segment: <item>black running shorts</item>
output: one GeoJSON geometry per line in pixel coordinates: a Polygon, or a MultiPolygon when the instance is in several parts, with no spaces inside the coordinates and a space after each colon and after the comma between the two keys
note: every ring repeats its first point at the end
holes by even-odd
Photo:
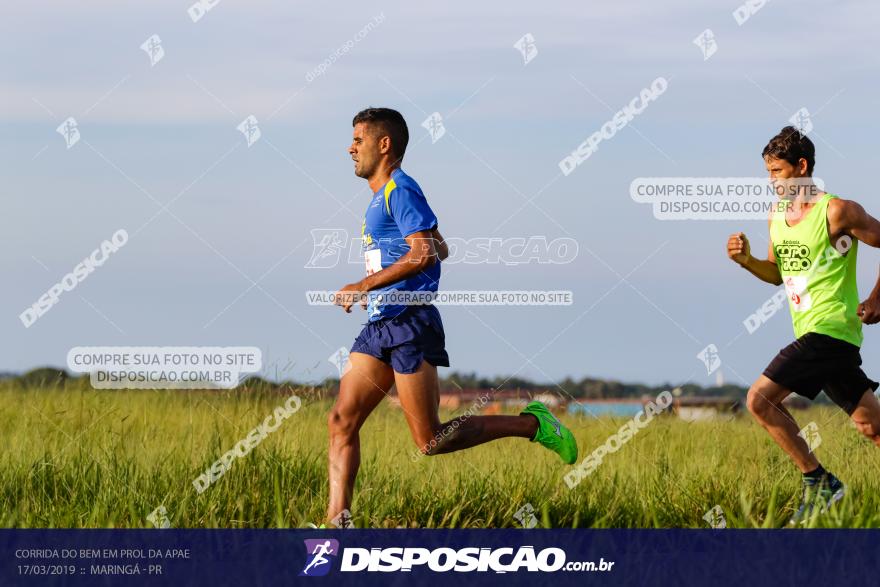
{"type": "Polygon", "coordinates": [[[764,371],[764,375],[776,383],[798,394],[813,400],[822,389],[834,403],[850,414],[854,411],[865,392],[876,390],[880,384],[868,378],[860,367],[862,362],[859,347],[847,342],[822,334],[810,332],[804,335],[791,344],[781,350],[764,371]]]}

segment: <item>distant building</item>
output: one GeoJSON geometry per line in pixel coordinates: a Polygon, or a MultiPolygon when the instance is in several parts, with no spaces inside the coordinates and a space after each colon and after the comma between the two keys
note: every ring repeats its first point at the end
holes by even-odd
{"type": "MultiPolygon", "coordinates": [[[[453,392],[440,393],[439,408],[457,415],[467,412],[487,415],[518,412],[530,401],[537,400],[554,409],[577,415],[597,417],[608,416],[626,418],[631,418],[643,410],[647,402],[656,401],[655,397],[646,395],[639,398],[613,398],[590,400],[576,400],[551,390],[544,390],[534,394],[524,390],[462,389],[453,392]]],[[[676,388],[673,392],[673,402],[668,411],[685,421],[693,421],[732,417],[742,410],[743,400],[732,397],[704,396],[683,396],[680,388],[676,388]]],[[[395,393],[390,398],[391,403],[399,407],[399,401],[395,393]]],[[[797,399],[792,399],[791,407],[802,407],[797,399]]]]}
{"type": "MultiPolygon", "coordinates": [[[[737,398],[724,397],[680,396],[680,390],[678,395],[673,392],[674,397],[670,409],[671,413],[684,420],[691,421],[730,417],[739,412],[741,403],[737,398]]],[[[641,412],[649,401],[655,401],[653,397],[645,396],[639,399],[629,398],[594,400],[588,400],[569,402],[567,408],[568,413],[586,415],[597,417],[604,416],[609,416],[631,418],[641,412]]]]}
{"type": "Polygon", "coordinates": [[[631,418],[643,410],[646,401],[641,399],[633,398],[620,398],[616,399],[581,400],[569,402],[567,406],[567,413],[575,415],[582,415],[595,417],[608,416],[631,418]]]}
{"type": "MultiPolygon", "coordinates": [[[[557,395],[547,391],[535,394],[520,390],[462,389],[457,391],[440,393],[439,400],[439,408],[456,413],[462,413],[468,411],[477,412],[489,415],[516,411],[525,407],[528,402],[534,399],[541,401],[552,408],[564,405],[563,400],[557,395]]],[[[400,403],[396,393],[389,397],[391,404],[399,407],[400,403]]]]}

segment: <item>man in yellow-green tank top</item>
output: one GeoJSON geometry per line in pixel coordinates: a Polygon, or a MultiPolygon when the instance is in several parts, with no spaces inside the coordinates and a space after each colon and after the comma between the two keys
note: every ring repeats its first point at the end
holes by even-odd
{"type": "Polygon", "coordinates": [[[802,431],[782,402],[793,392],[813,400],[823,389],[829,398],[849,414],[859,431],[880,447],[880,403],[874,393],[880,384],[868,378],[861,368],[862,325],[880,322],[880,279],[867,299],[860,303],[856,280],[856,259],[859,242],[880,248],[880,223],[857,203],[820,190],[812,181],[816,149],[808,137],[789,125],[769,141],[762,153],[770,178],[780,195],[780,204],[769,217],[770,242],[766,261],[751,256],[749,241],[743,233],[732,234],[727,241],[727,256],[761,280],[776,285],[784,285],[788,298],[796,340],[781,350],[749,390],[747,400],[748,409],[782,449],[788,454],[803,474],[803,491],[800,504],[790,523],[803,523],[825,511],[844,496],[845,485],[821,465],[807,441],[813,431],[806,428],[802,431]]]}

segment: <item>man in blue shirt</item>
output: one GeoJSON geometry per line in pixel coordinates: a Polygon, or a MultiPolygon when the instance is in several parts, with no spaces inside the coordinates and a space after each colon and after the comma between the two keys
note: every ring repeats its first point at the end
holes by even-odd
{"type": "MultiPolygon", "coordinates": [[[[437,231],[437,220],[418,184],[399,167],[390,171],[390,177],[381,189],[375,193],[367,209],[362,230],[362,239],[368,276],[392,265],[410,250],[405,236],[427,231],[435,238],[434,246],[444,247],[437,231]]],[[[368,300],[367,311],[371,322],[398,315],[405,310],[406,305],[394,304],[390,292],[437,292],[442,265],[435,261],[423,269],[396,282],[373,289],[367,295],[368,300]]],[[[446,257],[446,249],[443,247],[441,259],[446,257]]],[[[443,365],[448,367],[448,359],[444,359],[443,365]]]]}
{"type": "Polygon", "coordinates": [[[465,416],[441,424],[438,414],[439,400],[438,366],[449,366],[442,323],[438,309],[425,298],[437,291],[441,270],[440,263],[449,253],[438,228],[438,221],[418,184],[399,167],[409,138],[406,123],[399,111],[383,108],[367,108],[353,118],[353,140],[349,149],[357,176],[368,180],[372,194],[361,230],[367,277],[338,290],[335,302],[347,312],[358,302],[367,309],[368,321],[350,349],[350,367],[341,380],[339,394],[329,416],[329,489],[328,522],[350,507],[360,460],[359,430],[370,413],[395,384],[412,437],[425,456],[452,452],[504,437],[523,437],[537,442],[558,453],[565,463],[574,464],[578,452],[572,433],[539,402],[531,402],[519,416],[465,416]]]}

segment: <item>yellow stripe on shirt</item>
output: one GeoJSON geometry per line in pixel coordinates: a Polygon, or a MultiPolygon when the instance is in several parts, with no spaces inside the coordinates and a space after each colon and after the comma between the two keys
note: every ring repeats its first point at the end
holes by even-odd
{"type": "Polygon", "coordinates": [[[392,191],[397,187],[395,182],[393,178],[388,181],[385,187],[384,192],[384,196],[386,209],[389,215],[391,215],[389,199],[392,191]]]}

